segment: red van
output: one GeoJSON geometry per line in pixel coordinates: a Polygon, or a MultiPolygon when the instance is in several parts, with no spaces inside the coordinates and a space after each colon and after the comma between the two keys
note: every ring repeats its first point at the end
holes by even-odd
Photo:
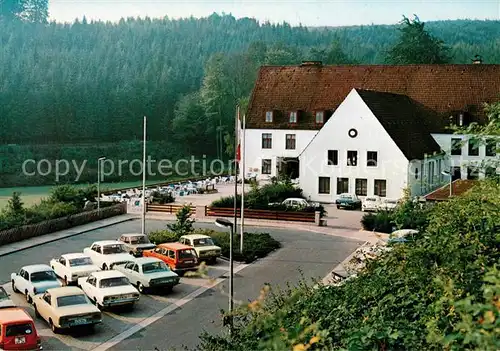
{"type": "Polygon", "coordinates": [[[10,307],[0,309],[0,350],[42,350],[41,341],[36,330],[33,320],[27,312],[21,308],[10,307]]]}
{"type": "Polygon", "coordinates": [[[165,243],[158,245],[154,250],[147,250],[143,251],[143,257],[154,257],[163,261],[176,273],[181,276],[187,271],[196,271],[198,268],[198,257],[195,250],[190,246],[178,243],[165,243]]]}

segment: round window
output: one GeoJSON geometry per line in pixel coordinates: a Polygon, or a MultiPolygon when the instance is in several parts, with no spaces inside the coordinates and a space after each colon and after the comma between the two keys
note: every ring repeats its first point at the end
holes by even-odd
{"type": "Polygon", "coordinates": [[[358,135],[358,131],[356,129],[352,128],[348,131],[348,135],[352,138],[354,138],[358,135]]]}

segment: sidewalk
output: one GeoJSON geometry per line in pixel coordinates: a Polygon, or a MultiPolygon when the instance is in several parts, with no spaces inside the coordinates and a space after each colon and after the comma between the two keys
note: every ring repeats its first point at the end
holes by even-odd
{"type": "Polygon", "coordinates": [[[126,215],[121,215],[93,222],[83,225],[52,233],[48,234],[5,245],[0,246],[0,256],[4,256],[8,254],[44,244],[50,242],[77,235],[90,231],[110,226],[127,221],[136,219],[136,216],[126,215]]]}

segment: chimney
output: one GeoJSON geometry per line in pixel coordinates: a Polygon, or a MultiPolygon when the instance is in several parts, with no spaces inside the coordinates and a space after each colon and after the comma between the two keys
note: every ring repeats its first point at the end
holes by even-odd
{"type": "Polygon", "coordinates": [[[321,67],[322,65],[322,61],[311,61],[307,60],[309,61],[302,61],[301,65],[300,65],[301,67],[308,66],[321,67]]]}
{"type": "Polygon", "coordinates": [[[475,55],[474,59],[472,61],[473,64],[482,64],[483,61],[481,56],[479,55],[475,55]]]}

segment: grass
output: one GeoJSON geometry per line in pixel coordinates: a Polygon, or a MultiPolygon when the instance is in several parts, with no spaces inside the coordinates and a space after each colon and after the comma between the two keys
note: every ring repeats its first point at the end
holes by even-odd
{"type": "MultiPolygon", "coordinates": [[[[13,192],[20,192],[23,201],[26,206],[30,206],[39,202],[42,198],[47,197],[53,187],[54,186],[36,186],[32,187],[22,187],[0,188],[0,209],[4,207],[7,203],[8,199],[10,199],[13,192]]],[[[101,183],[102,189],[110,190],[129,187],[137,187],[142,185],[142,181],[128,181],[130,182],[110,183],[101,183]]],[[[158,180],[153,181],[147,181],[146,184],[151,184],[158,183],[158,180]]],[[[90,184],[79,184],[75,187],[84,187],[90,184]]]]}

